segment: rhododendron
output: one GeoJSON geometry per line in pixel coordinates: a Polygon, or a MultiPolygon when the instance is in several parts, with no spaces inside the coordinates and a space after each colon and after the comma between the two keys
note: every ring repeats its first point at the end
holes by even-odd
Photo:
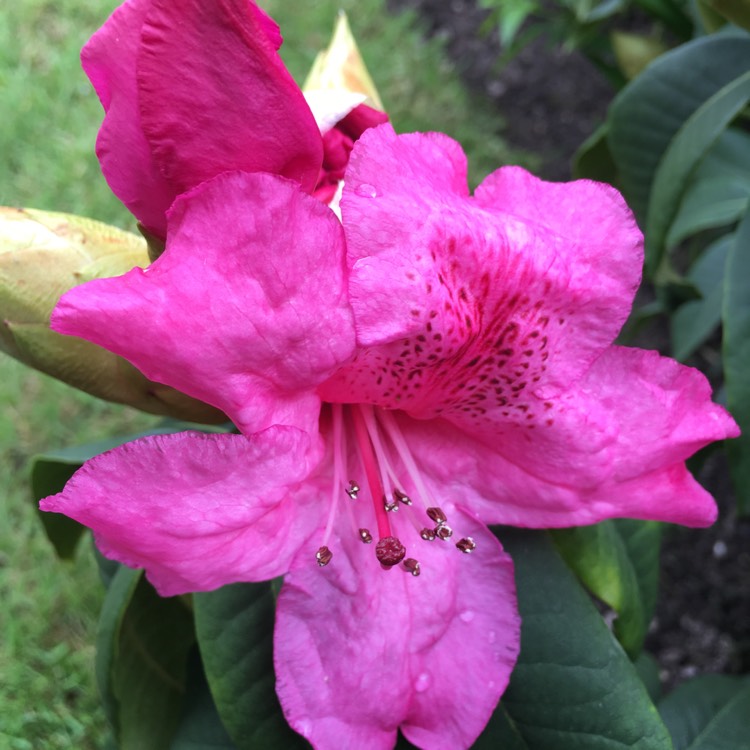
{"type": "Polygon", "coordinates": [[[352,144],[365,128],[384,122],[387,116],[363,103],[366,96],[341,91],[338,97],[313,97],[315,115],[277,53],[282,40],[277,24],[250,0],[189,1],[176,3],[171,0],[127,0],[89,41],[82,51],[82,63],[107,113],[97,141],[97,151],[107,183],[149,233],[163,238],[166,228],[165,213],[179,194],[227,170],[267,171],[293,179],[328,203],[333,197],[352,144]]]}
{"type": "Polygon", "coordinates": [[[343,226],[330,209],[281,176],[244,172],[224,173],[179,197],[170,211],[167,250],[150,268],[80,286],[63,297],[52,320],[56,330],[89,339],[129,359],[148,376],[223,409],[241,429],[241,435],[181,434],[144,438],[93,459],[78,471],[63,492],[42,502],[43,509],[65,513],[91,527],[104,555],[145,570],[163,596],[211,589],[228,583],[286,576],[278,601],[275,646],[277,690],[286,718],[316,747],[391,748],[398,728],[421,748],[467,748],[482,730],[508,681],[520,644],[511,563],[485,523],[554,528],[625,516],[705,526],[715,518],[715,503],[685,469],[684,459],[708,442],[738,434],[733,420],[712,401],[703,375],[657,354],[611,344],[630,310],[642,263],[642,237],[617,191],[594,182],[544,183],[519,168],[502,167],[469,196],[464,155],[457,143],[439,134],[396,135],[387,124],[366,132],[354,145],[342,201],[343,226]]]}

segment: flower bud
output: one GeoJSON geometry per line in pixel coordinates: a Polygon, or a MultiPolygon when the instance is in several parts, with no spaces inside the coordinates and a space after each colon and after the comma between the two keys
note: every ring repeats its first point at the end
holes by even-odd
{"type": "Polygon", "coordinates": [[[358,94],[365,95],[364,103],[381,111],[385,110],[373,82],[367,70],[349,26],[346,13],[340,12],[328,49],[319,52],[303,87],[305,93],[312,91],[323,91],[358,94]]]}
{"type": "Polygon", "coordinates": [[[136,407],[144,411],[196,422],[217,423],[227,420],[220,411],[166,386],[150,381],[125,359],[82,339],[57,334],[49,328],[50,315],[60,296],[72,287],[95,278],[120,275],[136,266],[146,267],[149,261],[146,242],[136,235],[84,217],[47,211],[0,207],[0,349],[27,365],[100,398],[136,407]]]}

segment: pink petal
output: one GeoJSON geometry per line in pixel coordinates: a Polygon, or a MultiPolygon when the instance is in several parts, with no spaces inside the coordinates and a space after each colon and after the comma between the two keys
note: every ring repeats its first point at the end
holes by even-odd
{"type": "Polygon", "coordinates": [[[442,415],[470,430],[491,433],[532,395],[541,400],[567,389],[614,338],[627,314],[640,277],[641,236],[621,198],[610,187],[588,182],[559,185],[544,183],[514,167],[493,174],[474,199],[467,197],[464,156],[455,142],[436,134],[396,136],[388,126],[367,130],[353,148],[342,205],[351,274],[350,286],[358,340],[366,350],[324,391],[327,398],[368,402],[403,409],[419,419],[442,415]],[[509,184],[517,185],[522,207],[534,203],[525,216],[514,200],[500,201],[509,184]],[[588,233],[566,223],[592,226],[588,233]],[[581,202],[586,215],[572,209],[581,202]]]}
{"type": "Polygon", "coordinates": [[[226,170],[263,171],[279,174],[299,182],[308,193],[314,189],[322,159],[322,145],[319,131],[301,92],[276,53],[278,34],[272,35],[269,19],[247,0],[218,0],[208,3],[197,0],[153,0],[144,25],[137,70],[142,125],[155,158],[163,172],[180,193],[226,170]]]}
{"type": "Polygon", "coordinates": [[[93,529],[98,547],[104,555],[133,567],[145,568],[149,579],[162,596],[209,590],[232,582],[266,580],[285,573],[295,552],[316,527],[320,509],[317,495],[312,484],[300,486],[320,458],[319,450],[311,448],[308,436],[292,428],[272,428],[250,439],[238,435],[191,433],[168,434],[140,439],[91,459],[73,475],[63,491],[40,502],[41,510],[63,513],[93,529]]]}
{"type": "Polygon", "coordinates": [[[136,77],[136,62],[141,40],[141,28],[151,5],[151,0],[129,0],[117,8],[109,19],[84,47],[81,56],[82,65],[101,101],[106,113],[105,118],[97,139],[97,152],[104,175],[111,189],[146,228],[157,236],[163,236],[166,228],[165,214],[176,194],[174,186],[161,174],[155,162],[141,125],[136,77]]]}
{"type": "Polygon", "coordinates": [[[97,280],[73,289],[62,298],[53,315],[54,330],[86,338],[124,357],[155,381],[163,382],[221,409],[249,434],[273,424],[295,424],[310,432],[316,431],[320,400],[313,390],[352,354],[353,342],[351,315],[345,295],[342,258],[344,250],[341,225],[331,211],[287,180],[264,174],[226,173],[177,200],[169,216],[169,236],[166,252],[146,271],[135,269],[119,278],[97,280]]]}
{"type": "Polygon", "coordinates": [[[421,576],[414,577],[400,569],[381,571],[371,546],[362,544],[350,533],[335,546],[332,562],[322,570],[310,564],[311,554],[301,549],[278,599],[275,645],[277,691],[288,722],[318,749],[352,747],[365,750],[391,750],[399,727],[414,745],[432,750],[456,750],[470,746],[483,729],[506,686],[519,650],[519,626],[511,561],[489,530],[455,510],[451,515],[478,543],[473,555],[463,555],[451,544],[427,543],[417,538],[413,552],[421,564],[421,576]]]}
{"type": "Polygon", "coordinates": [[[737,436],[737,426],[725,410],[710,401],[710,387],[702,374],[652,352],[613,346],[598,359],[582,381],[552,404],[552,424],[543,421],[544,410],[531,421],[535,429],[503,434],[493,443],[457,430],[441,419],[427,424],[403,419],[402,428],[423,469],[440,487],[451,486],[451,496],[477,513],[485,522],[536,527],[555,527],[586,524],[614,517],[631,517],[700,526],[711,524],[717,515],[714,501],[685,468],[684,460],[711,441],[737,436]]]}

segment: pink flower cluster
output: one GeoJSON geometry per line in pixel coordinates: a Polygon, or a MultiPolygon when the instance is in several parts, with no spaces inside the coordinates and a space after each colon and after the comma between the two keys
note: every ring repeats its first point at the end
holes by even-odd
{"type": "Polygon", "coordinates": [[[98,149],[109,184],[148,228],[167,237],[166,253],[149,268],[79,286],[63,297],[53,318],[55,330],[88,339],[127,358],[149,376],[224,410],[241,434],[184,433],[140,439],[89,461],[60,493],[41,504],[90,526],[104,555],[144,570],[163,596],[286,576],[278,601],[275,641],[277,691],[288,722],[317,748],[391,748],[398,729],[419,748],[468,748],[483,729],[507,684],[520,647],[512,565],[487,523],[539,528],[588,524],[618,516],[705,526],[715,520],[715,503],[686,470],[684,460],[707,443],[738,434],[733,420],[713,402],[704,376],[656,353],[614,346],[640,280],[642,237],[629,210],[614,188],[587,181],[551,185],[514,166],[496,170],[470,196],[463,151],[452,139],[436,133],[397,135],[388,124],[351,133],[335,178],[345,177],[340,219],[312,193],[334,180],[323,168],[323,138],[302,96],[277,57],[278,29],[254,4],[242,0],[190,1],[131,0],[121,7],[84,50],[84,64],[107,110],[98,149]]]}

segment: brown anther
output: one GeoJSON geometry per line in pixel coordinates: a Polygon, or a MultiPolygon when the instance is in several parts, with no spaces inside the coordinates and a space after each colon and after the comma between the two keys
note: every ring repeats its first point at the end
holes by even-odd
{"type": "Polygon", "coordinates": [[[316,553],[316,559],[319,566],[323,567],[327,565],[331,561],[333,554],[327,546],[321,546],[316,553]]]}
{"type": "Polygon", "coordinates": [[[377,543],[376,548],[376,556],[381,565],[389,568],[399,563],[405,557],[406,549],[398,538],[391,536],[381,538],[377,543]]]}
{"type": "Polygon", "coordinates": [[[412,506],[412,500],[402,491],[396,488],[392,493],[394,501],[399,502],[407,506],[412,506]]]}
{"type": "Polygon", "coordinates": [[[445,514],[440,507],[431,507],[426,510],[428,516],[431,520],[437,524],[442,524],[446,523],[447,519],[445,514]]]}
{"type": "Polygon", "coordinates": [[[452,528],[445,524],[440,524],[435,528],[435,533],[437,537],[444,541],[448,540],[453,534],[452,528]]]}
{"type": "Polygon", "coordinates": [[[420,533],[421,538],[426,541],[433,541],[436,537],[435,530],[427,528],[423,528],[420,533]]]}
{"type": "Polygon", "coordinates": [[[383,499],[384,507],[387,512],[397,512],[399,508],[398,503],[389,503],[385,497],[383,499]]]}
{"type": "Polygon", "coordinates": [[[421,567],[419,562],[413,558],[408,558],[404,560],[403,565],[406,571],[410,572],[414,576],[419,576],[421,571],[421,567]]]}
{"type": "Polygon", "coordinates": [[[357,499],[358,492],[360,491],[360,487],[354,480],[350,480],[349,487],[345,490],[351,499],[357,499]]]}
{"type": "Polygon", "coordinates": [[[476,547],[476,543],[472,537],[466,537],[461,539],[456,543],[456,547],[463,553],[470,554],[476,547]]]}
{"type": "Polygon", "coordinates": [[[365,528],[359,528],[359,534],[360,538],[364,543],[368,544],[372,542],[373,538],[369,530],[365,528]]]}

